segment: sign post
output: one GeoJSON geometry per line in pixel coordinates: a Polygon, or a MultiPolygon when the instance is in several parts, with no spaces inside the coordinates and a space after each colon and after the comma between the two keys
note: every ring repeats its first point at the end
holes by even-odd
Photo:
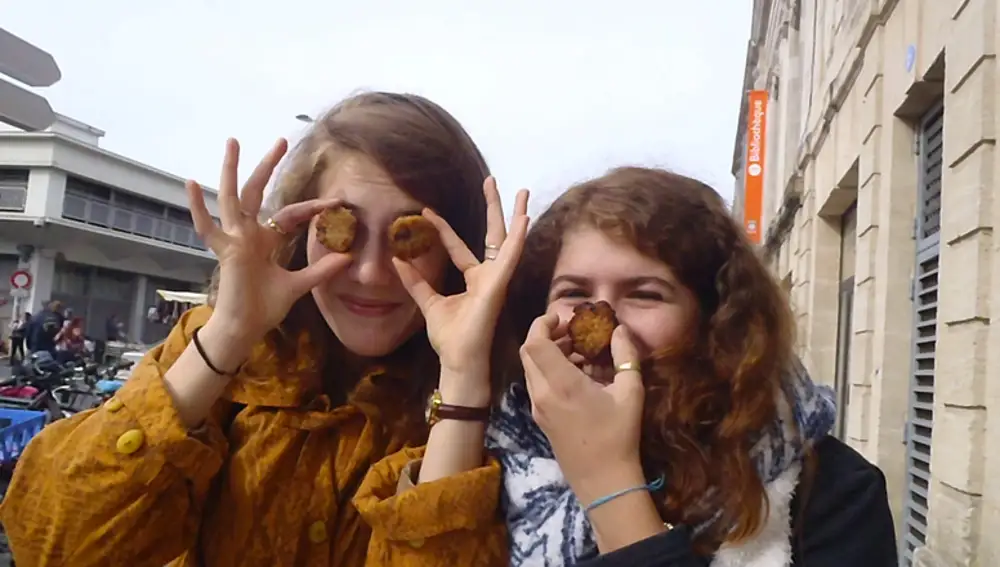
{"type": "MultiPolygon", "coordinates": [[[[61,80],[61,72],[53,56],[47,52],[0,28],[0,73],[31,87],[48,87],[61,80]]],[[[28,131],[42,130],[50,126],[55,120],[55,114],[47,100],[42,96],[22,87],[0,78],[0,122],[4,122],[28,131]]]]}
{"type": "Polygon", "coordinates": [[[768,97],[768,91],[754,90],[749,93],[747,125],[747,135],[744,183],[743,218],[744,230],[753,244],[760,244],[762,240],[763,227],[761,226],[762,218],[766,150],[765,146],[768,97]]]}

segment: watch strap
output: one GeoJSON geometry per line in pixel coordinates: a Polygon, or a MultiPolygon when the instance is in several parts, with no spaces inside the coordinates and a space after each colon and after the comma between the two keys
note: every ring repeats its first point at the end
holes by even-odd
{"type": "Polygon", "coordinates": [[[464,421],[488,421],[490,416],[490,407],[471,407],[454,405],[442,403],[437,405],[436,412],[438,419],[448,419],[464,421]]]}
{"type": "Polygon", "coordinates": [[[462,406],[444,403],[440,391],[435,390],[428,401],[427,416],[427,420],[428,424],[432,425],[444,419],[463,421],[470,421],[485,422],[489,420],[491,409],[489,406],[483,407],[474,407],[462,406]]]}

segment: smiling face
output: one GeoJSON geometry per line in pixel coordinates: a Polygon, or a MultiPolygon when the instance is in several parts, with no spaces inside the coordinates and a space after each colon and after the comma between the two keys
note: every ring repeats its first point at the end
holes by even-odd
{"type": "MultiPolygon", "coordinates": [[[[359,154],[351,154],[337,160],[319,179],[319,198],[336,198],[352,209],[358,220],[356,236],[351,252],[354,261],[346,270],[312,290],[313,297],[326,323],[345,347],[358,355],[369,357],[384,356],[394,351],[424,325],[418,308],[402,285],[393,266],[387,233],[393,221],[401,215],[419,214],[424,205],[397,187],[383,170],[370,159],[359,154]]],[[[412,265],[438,290],[442,286],[448,259],[444,247],[438,246],[430,252],[412,261],[412,265]]],[[[307,258],[310,265],[331,252],[316,239],[315,218],[310,226],[307,244],[307,258]]]]}
{"type": "Polygon", "coordinates": [[[642,254],[628,243],[611,238],[596,228],[581,226],[567,232],[563,237],[561,249],[555,268],[548,298],[547,312],[558,314],[561,321],[566,322],[573,316],[573,308],[583,302],[606,301],[613,307],[620,323],[630,331],[643,359],[678,344],[689,327],[689,321],[698,308],[694,295],[677,280],[667,265],[660,261],[642,254]]]}

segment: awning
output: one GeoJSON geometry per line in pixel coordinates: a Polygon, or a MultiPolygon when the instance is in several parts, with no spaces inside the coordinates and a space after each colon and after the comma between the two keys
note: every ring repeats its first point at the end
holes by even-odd
{"type": "Polygon", "coordinates": [[[160,290],[156,290],[159,297],[166,301],[185,303],[196,304],[200,305],[207,303],[207,295],[203,293],[160,290]]]}

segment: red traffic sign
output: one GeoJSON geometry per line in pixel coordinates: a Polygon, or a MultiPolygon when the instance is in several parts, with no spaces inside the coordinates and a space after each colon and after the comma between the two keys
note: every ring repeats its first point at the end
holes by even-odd
{"type": "Polygon", "coordinates": [[[10,283],[13,289],[30,289],[33,279],[29,271],[19,270],[13,273],[10,278],[10,283]]]}

